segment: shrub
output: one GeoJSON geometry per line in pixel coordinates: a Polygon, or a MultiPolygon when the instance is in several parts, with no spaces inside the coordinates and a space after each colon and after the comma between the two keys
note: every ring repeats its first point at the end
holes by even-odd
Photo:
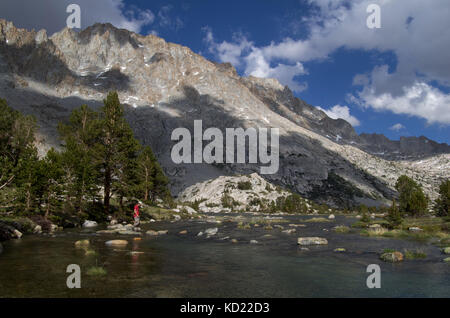
{"type": "Polygon", "coordinates": [[[87,275],[92,276],[102,276],[107,274],[107,272],[104,268],[95,266],[92,267],[87,270],[87,275]]]}
{"type": "Polygon", "coordinates": [[[238,186],[237,186],[239,190],[250,190],[252,189],[252,185],[250,181],[240,181],[239,183],[238,181],[238,186]]]}
{"type": "Polygon", "coordinates": [[[387,221],[389,222],[389,226],[392,228],[398,228],[402,223],[403,222],[401,214],[396,204],[395,199],[394,199],[391,207],[388,212],[388,214],[386,217],[387,221]]]}

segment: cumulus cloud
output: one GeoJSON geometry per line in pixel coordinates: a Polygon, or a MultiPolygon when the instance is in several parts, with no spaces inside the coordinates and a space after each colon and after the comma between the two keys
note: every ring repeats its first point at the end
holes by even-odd
{"type": "Polygon", "coordinates": [[[176,31],[182,28],[184,25],[183,21],[178,17],[172,17],[170,14],[171,10],[172,12],[173,6],[171,5],[166,5],[161,8],[158,13],[158,22],[161,27],[164,28],[172,29],[176,31]]]}
{"type": "Polygon", "coordinates": [[[370,74],[359,74],[354,77],[353,84],[362,86],[361,91],[350,100],[371,108],[389,110],[399,114],[406,114],[424,118],[430,123],[450,124],[450,95],[437,87],[435,82],[444,87],[450,87],[450,68],[448,56],[450,49],[450,20],[448,16],[449,5],[448,0],[425,1],[421,0],[388,0],[378,1],[381,7],[381,29],[369,29],[366,25],[367,14],[366,9],[374,0],[307,0],[314,10],[305,20],[308,24],[310,32],[306,39],[296,39],[288,38],[260,47],[253,46],[251,50],[239,58],[252,66],[245,71],[266,76],[273,76],[272,72],[267,71],[275,63],[290,66],[291,74],[284,75],[284,83],[295,86],[297,79],[292,74],[298,75],[302,74],[296,66],[309,61],[318,61],[326,59],[339,48],[368,51],[389,52],[394,53],[397,61],[396,68],[389,74],[385,66],[379,64],[370,74]]]}
{"type": "Polygon", "coordinates": [[[293,91],[300,92],[307,88],[306,83],[301,83],[294,79],[297,76],[308,74],[302,63],[298,62],[290,64],[277,63],[276,65],[271,65],[270,60],[267,59],[263,51],[257,47],[242,34],[234,34],[232,42],[224,41],[219,43],[215,41],[212,31],[208,26],[204,28],[205,34],[204,41],[207,43],[209,52],[215,55],[220,62],[229,62],[238,68],[242,67],[246,76],[253,76],[267,78],[275,78],[285,85],[288,85],[293,91]]]}
{"type": "Polygon", "coordinates": [[[350,110],[348,106],[335,105],[330,109],[324,109],[319,106],[316,107],[326,113],[329,117],[333,119],[337,119],[339,118],[345,120],[355,127],[360,125],[360,121],[355,117],[350,114],[350,110]]]}
{"type": "Polygon", "coordinates": [[[395,124],[389,128],[390,130],[397,131],[397,132],[403,129],[405,129],[405,126],[400,123],[397,123],[395,124]]]}
{"type": "Polygon", "coordinates": [[[143,26],[153,23],[155,19],[153,12],[149,10],[142,10],[135,6],[126,6],[123,0],[78,0],[74,2],[73,0],[15,0],[13,1],[0,1],[0,8],[1,18],[13,21],[16,26],[31,29],[46,29],[49,34],[59,31],[66,26],[66,20],[69,15],[66,11],[67,6],[73,3],[79,4],[81,11],[81,27],[85,28],[97,22],[104,23],[108,22],[119,28],[125,28],[131,31],[140,32],[143,26]]]}

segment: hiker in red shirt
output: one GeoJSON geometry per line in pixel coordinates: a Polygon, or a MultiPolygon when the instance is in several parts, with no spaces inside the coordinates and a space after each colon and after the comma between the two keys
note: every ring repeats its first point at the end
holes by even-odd
{"type": "Polygon", "coordinates": [[[134,221],[134,225],[135,227],[139,226],[140,222],[139,209],[139,203],[136,203],[134,207],[134,215],[133,213],[134,221]]]}

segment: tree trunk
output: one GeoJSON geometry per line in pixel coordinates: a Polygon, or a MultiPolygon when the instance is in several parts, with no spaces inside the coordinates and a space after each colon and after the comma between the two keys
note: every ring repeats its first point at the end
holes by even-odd
{"type": "Polygon", "coordinates": [[[105,169],[104,188],[104,205],[105,213],[108,214],[110,213],[110,202],[111,182],[111,171],[109,167],[106,167],[105,169]]]}
{"type": "Polygon", "coordinates": [[[146,166],[145,171],[145,188],[144,201],[147,201],[148,199],[149,190],[148,183],[148,169],[146,166]]]}

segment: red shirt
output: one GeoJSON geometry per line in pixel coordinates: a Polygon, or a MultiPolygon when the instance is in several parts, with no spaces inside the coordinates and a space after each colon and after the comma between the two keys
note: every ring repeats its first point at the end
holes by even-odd
{"type": "Polygon", "coordinates": [[[139,217],[139,206],[137,203],[134,207],[134,214],[133,216],[134,218],[139,217]]]}

